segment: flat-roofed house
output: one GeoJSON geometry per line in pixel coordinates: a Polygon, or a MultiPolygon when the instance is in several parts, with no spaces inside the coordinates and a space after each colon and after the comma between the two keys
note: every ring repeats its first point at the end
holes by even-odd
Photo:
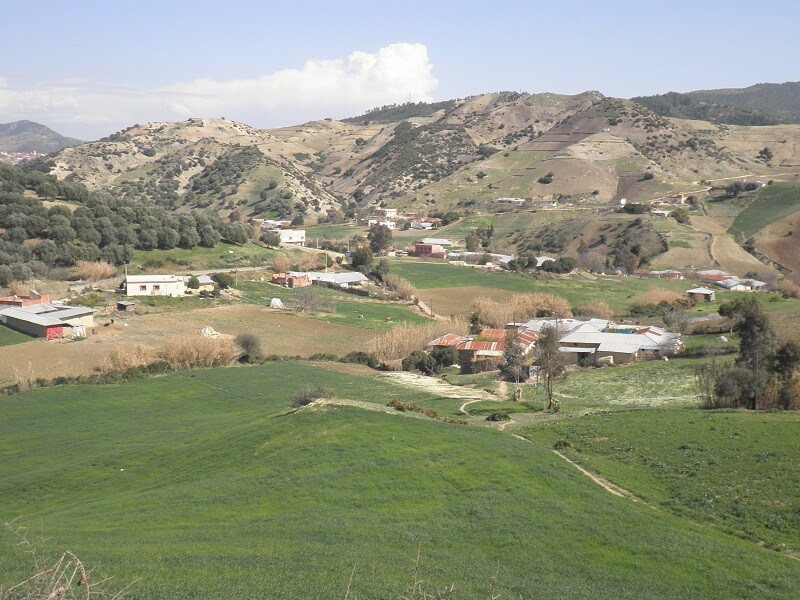
{"type": "Polygon", "coordinates": [[[698,287],[688,290],[687,293],[691,300],[699,302],[715,302],[715,291],[705,287],[698,287]]]}
{"type": "Polygon", "coordinates": [[[127,275],[123,283],[123,287],[126,296],[157,296],[184,297],[186,290],[184,280],[182,276],[172,275],[127,275]]]}
{"type": "Polygon", "coordinates": [[[85,328],[94,326],[94,310],[87,307],[72,306],[48,303],[22,307],[10,306],[0,307],[0,323],[23,333],[37,337],[48,339],[57,339],[65,337],[73,337],[80,328],[84,332],[78,335],[85,335],[85,328]]]}

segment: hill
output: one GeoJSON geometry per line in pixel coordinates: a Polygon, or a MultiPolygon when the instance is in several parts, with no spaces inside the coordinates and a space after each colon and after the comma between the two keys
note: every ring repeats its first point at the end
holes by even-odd
{"type": "Polygon", "coordinates": [[[691,91],[683,94],[674,92],[662,95],[639,97],[632,99],[663,115],[682,118],[702,119],[716,122],[743,125],[767,125],[781,123],[800,123],[800,82],[787,82],[782,84],[762,83],[744,88],[735,88],[691,91]]]}
{"type": "Polygon", "coordinates": [[[84,143],[77,139],[63,136],[44,125],[26,120],[22,120],[0,125],[0,152],[17,153],[28,153],[35,152],[44,154],[61,150],[67,147],[78,145],[84,143]]]}
{"type": "MultiPolygon", "coordinates": [[[[0,435],[10,443],[0,446],[0,521],[23,515],[23,524],[46,535],[48,550],[68,548],[92,566],[101,563],[95,579],[110,575],[117,588],[132,582],[131,597],[343,598],[352,572],[351,598],[402,597],[413,580],[415,558],[420,552],[419,575],[429,589],[456,585],[455,599],[485,597],[495,575],[503,597],[638,598],[797,597],[800,567],[795,560],[759,546],[750,536],[740,539],[708,524],[702,513],[695,522],[680,514],[681,505],[639,479],[654,471],[646,441],[658,440],[659,447],[683,448],[681,430],[663,423],[624,443],[635,447],[635,456],[616,447],[617,430],[606,446],[637,466],[623,477],[664,507],[659,509],[610,493],[553,452],[553,438],[585,436],[592,465],[601,439],[573,418],[557,435],[524,429],[529,441],[486,427],[458,425],[385,408],[388,400],[416,401],[441,413],[456,412],[463,399],[442,398],[357,367],[324,363],[280,362],[260,367],[194,371],[115,385],[48,388],[0,399],[0,435]],[[287,381],[322,381],[350,406],[324,405],[293,411],[287,381]]],[[[684,421],[704,421],[704,431],[694,424],[690,444],[702,444],[708,464],[718,455],[716,425],[750,445],[747,423],[764,420],[751,414],[732,422],[728,413],[701,415],[689,410],[684,421]]],[[[0,540],[0,587],[29,576],[28,556],[7,537],[0,540]]],[[[778,455],[790,482],[796,444],[771,443],[747,468],[761,474],[778,455]]],[[[781,488],[750,520],[757,524],[789,512],[788,488],[781,488]]],[[[770,438],[791,436],[796,421],[773,415],[770,438]]],[[[693,463],[693,494],[710,475],[693,463]]],[[[726,505],[715,512],[741,515],[742,504],[726,505]]],[[[673,472],[673,453],[659,459],[673,472]]],[[[785,523],[783,537],[788,538],[797,525],[785,523]]],[[[622,369],[601,371],[607,377],[627,373],[622,369]]]]}

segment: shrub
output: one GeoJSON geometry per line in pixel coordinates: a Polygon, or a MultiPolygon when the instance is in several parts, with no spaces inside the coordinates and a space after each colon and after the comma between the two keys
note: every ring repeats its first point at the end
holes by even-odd
{"type": "Polygon", "coordinates": [[[242,351],[242,359],[249,363],[256,362],[263,357],[260,341],[258,337],[251,333],[243,333],[236,336],[235,341],[236,343],[242,351]]]}
{"type": "Polygon", "coordinates": [[[102,295],[92,292],[71,300],[67,303],[71,306],[80,306],[94,308],[104,305],[106,301],[102,295]]]}
{"type": "Polygon", "coordinates": [[[511,416],[506,412],[496,411],[491,413],[487,416],[485,420],[490,422],[494,422],[509,421],[511,416]]]}
{"type": "Polygon", "coordinates": [[[75,265],[75,276],[84,280],[95,281],[112,278],[116,275],[116,270],[109,262],[99,261],[94,262],[83,260],[78,260],[75,265]]]}
{"type": "Polygon", "coordinates": [[[205,368],[217,366],[228,366],[237,362],[241,354],[239,347],[229,338],[222,338],[212,339],[198,336],[189,338],[181,338],[169,341],[157,351],[157,358],[165,363],[172,370],[199,368],[205,368]]]}
{"type": "Polygon", "coordinates": [[[340,359],[333,354],[329,353],[315,353],[309,356],[309,360],[320,361],[337,361],[340,359]]]}
{"type": "Polygon", "coordinates": [[[398,298],[405,300],[411,300],[417,293],[416,288],[408,281],[394,274],[387,274],[383,280],[387,288],[395,292],[398,298]]]}
{"type": "Polygon", "coordinates": [[[292,405],[297,408],[309,405],[314,401],[320,399],[335,399],[336,395],[333,389],[322,386],[307,386],[295,395],[292,402],[292,405]]]}
{"type": "Polygon", "coordinates": [[[610,320],[613,316],[613,312],[607,303],[598,300],[590,303],[582,307],[577,308],[573,311],[581,316],[593,318],[607,319],[610,320]]]}
{"type": "Polygon", "coordinates": [[[457,364],[458,358],[457,350],[453,347],[436,347],[431,350],[430,355],[436,363],[437,371],[441,371],[443,369],[457,364]]]}
{"type": "Polygon", "coordinates": [[[638,307],[655,306],[669,306],[679,308],[692,308],[693,302],[686,296],[677,291],[667,290],[656,288],[651,288],[633,304],[638,307]]]}
{"type": "Polygon", "coordinates": [[[418,412],[427,416],[433,419],[438,419],[438,415],[435,411],[421,407],[415,403],[410,402],[406,403],[398,400],[393,400],[386,405],[400,412],[418,412]]]}
{"type": "Polygon", "coordinates": [[[189,279],[187,285],[188,289],[195,289],[193,290],[199,289],[200,285],[199,279],[196,276],[192,275],[189,279]]]}
{"type": "Polygon", "coordinates": [[[276,232],[268,231],[261,234],[259,238],[260,242],[266,246],[271,247],[279,247],[281,239],[279,234],[276,232]]]}
{"type": "Polygon", "coordinates": [[[211,275],[211,279],[217,283],[221,289],[228,289],[234,285],[234,280],[233,276],[228,273],[216,273],[211,275]]]}
{"type": "Polygon", "coordinates": [[[571,444],[568,440],[564,439],[560,439],[555,442],[555,443],[553,447],[555,450],[562,450],[569,449],[571,448],[571,444]]]}
{"type": "Polygon", "coordinates": [[[343,356],[340,360],[344,363],[351,363],[364,365],[374,369],[377,369],[380,363],[378,359],[374,354],[362,351],[353,351],[343,356]]]}
{"type": "Polygon", "coordinates": [[[427,375],[431,375],[437,372],[439,368],[434,358],[429,354],[423,350],[416,350],[407,357],[402,360],[402,367],[404,371],[418,371],[427,375]]]}

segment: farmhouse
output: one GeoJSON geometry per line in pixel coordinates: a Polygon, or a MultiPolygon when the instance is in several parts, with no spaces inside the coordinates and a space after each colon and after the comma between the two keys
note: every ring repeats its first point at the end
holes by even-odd
{"type": "Polygon", "coordinates": [[[207,275],[201,275],[197,276],[199,287],[195,290],[189,290],[188,286],[192,276],[188,275],[183,277],[184,283],[186,287],[187,291],[205,292],[213,291],[215,287],[215,282],[207,275]]]}
{"type": "Polygon", "coordinates": [[[306,274],[302,273],[277,273],[272,275],[272,283],[290,288],[298,288],[311,286],[312,282],[306,274]]]}
{"type": "Polygon", "coordinates": [[[306,234],[305,230],[287,229],[271,229],[269,231],[279,235],[281,245],[296,246],[305,246],[306,234]]]}
{"type": "Polygon", "coordinates": [[[679,351],[682,346],[680,335],[668,332],[658,327],[618,324],[602,319],[591,319],[587,321],[572,319],[536,319],[523,324],[510,323],[507,327],[539,334],[545,327],[555,327],[560,335],[560,349],[571,363],[584,362],[595,363],[601,359],[609,359],[615,363],[628,363],[640,359],[650,359],[673,355],[679,351]]]}
{"type": "Polygon", "coordinates": [[[410,223],[410,228],[418,230],[429,230],[433,228],[433,224],[422,220],[411,220],[410,223]]]}
{"type": "Polygon", "coordinates": [[[182,276],[172,275],[126,275],[122,285],[126,296],[161,296],[180,297],[184,296],[186,291],[184,279],[182,276]]]}
{"type": "Polygon", "coordinates": [[[463,373],[478,373],[494,370],[500,367],[504,361],[504,354],[507,349],[511,336],[515,336],[522,348],[524,354],[528,355],[533,349],[538,338],[534,333],[524,331],[519,333],[505,329],[484,329],[479,335],[466,337],[453,334],[446,334],[429,342],[430,347],[454,347],[457,351],[459,364],[463,373]]]}
{"type": "Polygon", "coordinates": [[[433,244],[421,242],[415,243],[414,254],[419,257],[430,258],[444,258],[446,254],[446,248],[439,244],[433,244]]]}
{"type": "Polygon", "coordinates": [[[525,203],[525,198],[506,197],[496,199],[497,203],[505,204],[520,205],[525,203]]]}
{"type": "Polygon", "coordinates": [[[715,291],[704,287],[699,287],[688,290],[687,293],[690,299],[697,302],[715,302],[715,291]]]}
{"type": "Polygon", "coordinates": [[[315,272],[299,273],[293,272],[288,275],[295,277],[305,276],[314,284],[341,289],[360,288],[370,281],[368,277],[359,272],[326,273],[322,272],[315,272]]]}
{"type": "Polygon", "coordinates": [[[398,210],[393,208],[377,208],[375,211],[376,214],[384,217],[387,219],[396,219],[398,216],[398,210]]]}
{"type": "Polygon", "coordinates": [[[56,339],[66,337],[85,337],[85,328],[94,326],[94,310],[90,308],[47,303],[22,307],[10,306],[0,307],[0,322],[13,329],[33,336],[48,339],[56,339]]]}

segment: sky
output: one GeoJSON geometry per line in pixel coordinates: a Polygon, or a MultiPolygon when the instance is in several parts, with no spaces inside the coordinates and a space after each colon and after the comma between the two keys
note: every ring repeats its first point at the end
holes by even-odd
{"type": "Polygon", "coordinates": [[[684,0],[438,1],[248,1],[212,2],[196,1],[71,2],[0,0],[0,123],[24,119],[41,122],[64,134],[89,141],[136,123],[182,120],[191,117],[225,117],[261,128],[279,127],[327,117],[344,118],[383,104],[451,99],[493,91],[553,92],[571,94],[592,90],[619,97],[800,80],[800,1],[776,0],[760,3],[741,0],[684,0]]]}

